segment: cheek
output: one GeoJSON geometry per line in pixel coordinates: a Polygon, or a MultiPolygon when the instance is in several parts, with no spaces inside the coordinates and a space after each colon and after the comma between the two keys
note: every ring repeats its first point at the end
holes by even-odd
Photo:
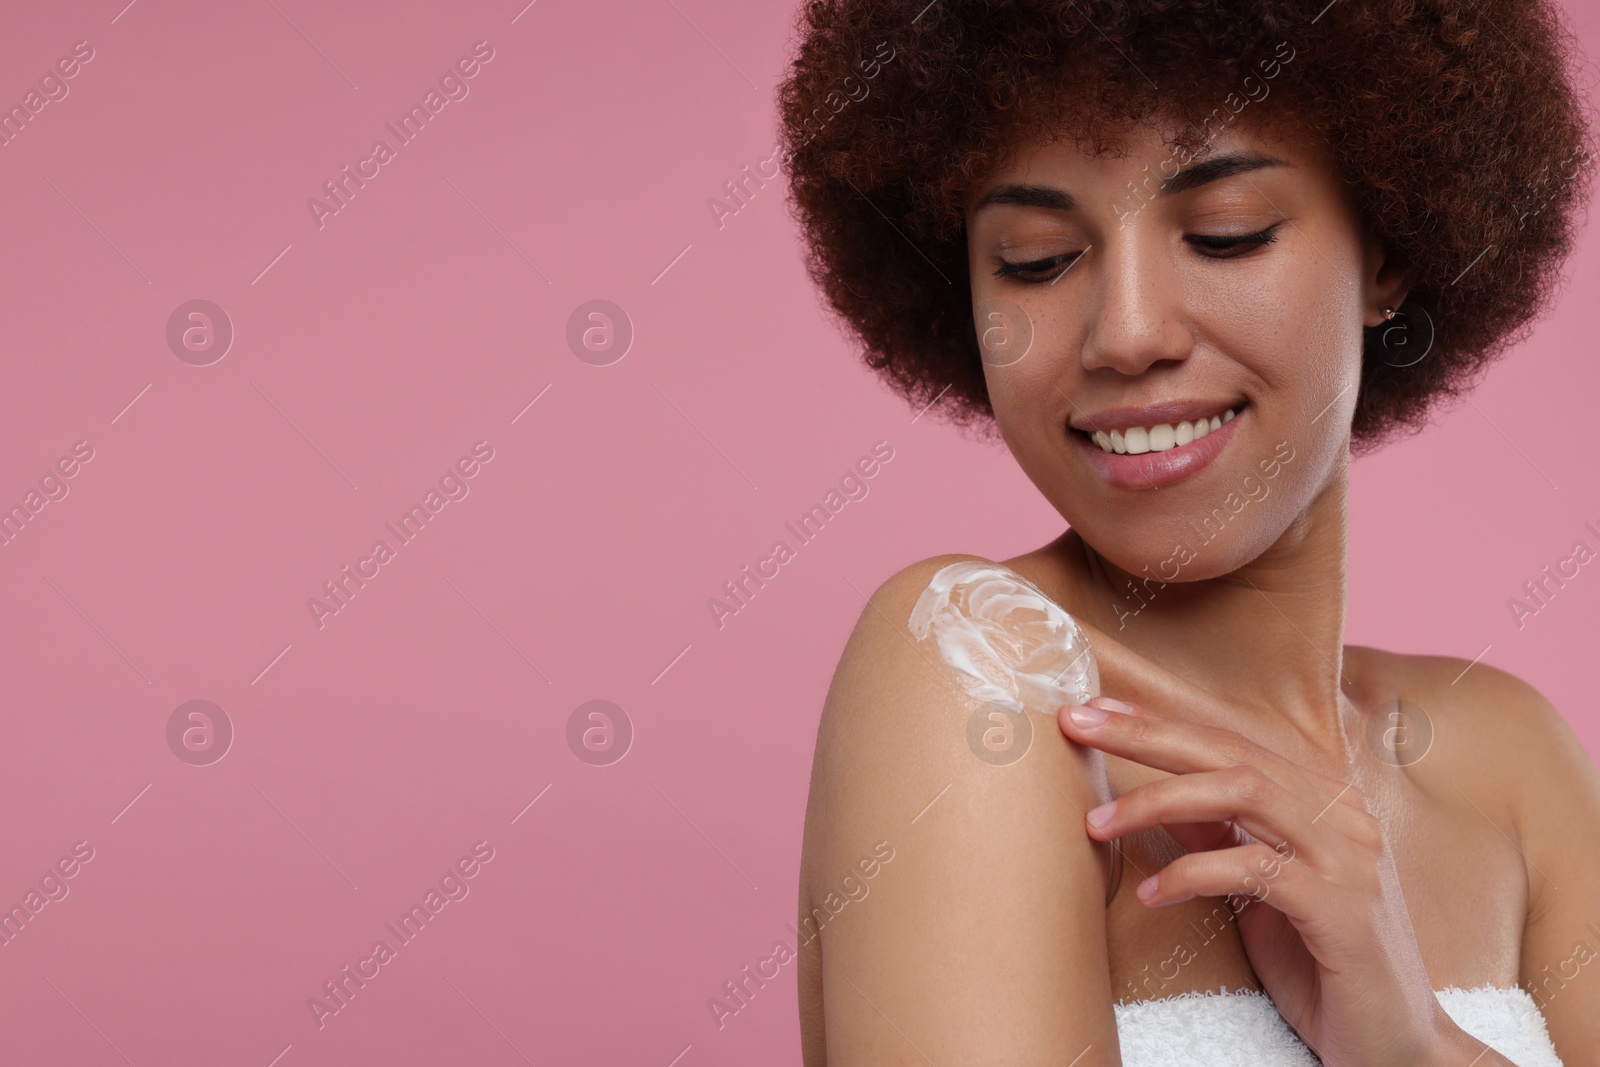
{"type": "Polygon", "coordinates": [[[1013,454],[1026,467],[1026,456],[1035,450],[1042,416],[1040,387],[1048,389],[1050,385],[1032,380],[1038,376],[1027,373],[1031,369],[1025,360],[1020,364],[1003,367],[984,365],[984,374],[997,429],[1013,454]]]}
{"type": "Polygon", "coordinates": [[[1301,256],[1285,257],[1270,270],[1244,272],[1222,284],[1198,285],[1192,290],[1197,316],[1214,345],[1253,379],[1245,385],[1259,400],[1257,415],[1277,432],[1339,436],[1348,425],[1348,413],[1353,410],[1360,369],[1362,339],[1359,292],[1354,281],[1360,264],[1346,263],[1343,275],[1308,247],[1301,256]]]}
{"type": "Polygon", "coordinates": [[[1356,403],[1361,367],[1363,338],[1359,295],[1341,280],[1333,278],[1330,283],[1295,288],[1285,293],[1278,321],[1262,331],[1270,342],[1262,348],[1261,371],[1275,400],[1272,422],[1279,436],[1314,455],[1332,451],[1348,431],[1356,403]]]}
{"type": "Polygon", "coordinates": [[[975,332],[991,402],[1002,431],[1023,432],[1044,414],[1056,411],[1062,402],[1058,389],[1064,372],[1063,353],[1071,352],[1056,310],[1048,310],[1000,295],[984,295],[974,307],[975,332]]]}
{"type": "Polygon", "coordinates": [[[1308,335],[1306,285],[1296,277],[1303,273],[1297,264],[1280,264],[1269,266],[1239,264],[1240,269],[1230,269],[1219,264],[1189,264],[1184,279],[1188,311],[1210,345],[1260,379],[1259,384],[1276,385],[1287,373],[1289,377],[1305,365],[1298,355],[1308,335]]]}

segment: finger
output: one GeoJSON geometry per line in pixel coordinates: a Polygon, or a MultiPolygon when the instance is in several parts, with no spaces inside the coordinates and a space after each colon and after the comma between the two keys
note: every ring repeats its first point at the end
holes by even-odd
{"type": "Polygon", "coordinates": [[[1312,817],[1313,822],[1329,825],[1346,837],[1357,843],[1370,843],[1378,823],[1363,795],[1352,783],[1337,784],[1337,792],[1319,805],[1317,812],[1312,817]]]}
{"type": "Polygon", "coordinates": [[[1313,822],[1314,810],[1264,772],[1249,765],[1178,775],[1143,784],[1085,814],[1091,835],[1107,840],[1159,825],[1204,824],[1190,833],[1190,838],[1210,836],[1210,850],[1238,843],[1235,833],[1219,829],[1231,824],[1274,847],[1300,851],[1321,846],[1334,831],[1330,824],[1313,822]]]}
{"type": "Polygon", "coordinates": [[[1166,823],[1161,827],[1187,852],[1199,852],[1234,847],[1252,843],[1255,839],[1235,823],[1224,821],[1191,823],[1166,823]]]}
{"type": "Polygon", "coordinates": [[[1305,864],[1284,858],[1260,842],[1232,849],[1193,853],[1175,860],[1136,887],[1135,894],[1148,907],[1157,907],[1201,897],[1226,898],[1228,909],[1239,916],[1253,901],[1273,910],[1295,928],[1307,954],[1324,964],[1383,950],[1365,934],[1361,918],[1373,899],[1371,886],[1351,887],[1318,875],[1305,864]]]}
{"type": "Polygon", "coordinates": [[[1135,893],[1146,906],[1157,907],[1201,897],[1238,897],[1267,903],[1297,922],[1308,919],[1315,909],[1310,905],[1326,884],[1304,865],[1258,841],[1234,848],[1192,853],[1173,861],[1138,886],[1135,893]]]}
{"type": "Polygon", "coordinates": [[[1150,766],[1177,774],[1251,764],[1265,772],[1288,792],[1317,806],[1311,822],[1322,822],[1359,843],[1371,838],[1371,810],[1354,786],[1314,772],[1228,729],[1158,716],[1142,706],[1098,696],[1093,702],[1102,706],[1068,706],[1058,714],[1058,722],[1065,735],[1083,744],[1150,766]]]}
{"type": "Polygon", "coordinates": [[[1147,766],[1177,774],[1216,770],[1243,764],[1255,765],[1278,781],[1286,790],[1308,798],[1325,797],[1324,804],[1348,788],[1345,783],[1326,778],[1228,729],[1159,716],[1134,703],[1127,712],[1082,705],[1064,707],[1058,715],[1059,726],[1071,740],[1147,766]]]}

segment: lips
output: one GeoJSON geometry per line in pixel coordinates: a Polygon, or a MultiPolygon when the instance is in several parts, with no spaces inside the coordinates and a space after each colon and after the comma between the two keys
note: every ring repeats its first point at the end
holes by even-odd
{"type": "Polygon", "coordinates": [[[1138,407],[1123,407],[1103,409],[1091,414],[1076,413],[1067,423],[1071,428],[1086,432],[1122,430],[1132,427],[1149,427],[1223,415],[1229,408],[1237,411],[1248,404],[1247,398],[1235,396],[1212,399],[1192,399],[1163,401],[1138,407]]]}

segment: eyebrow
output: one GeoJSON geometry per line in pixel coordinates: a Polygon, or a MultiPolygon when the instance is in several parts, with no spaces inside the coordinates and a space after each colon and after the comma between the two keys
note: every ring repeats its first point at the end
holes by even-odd
{"type": "MultiPolygon", "coordinates": [[[[1164,195],[1172,195],[1193,189],[1224,178],[1272,166],[1290,166],[1285,160],[1255,151],[1239,151],[1209,158],[1197,163],[1162,181],[1158,191],[1164,195]]],[[[973,209],[973,213],[993,204],[1005,204],[1065,211],[1074,209],[1077,202],[1069,193],[1049,186],[1006,184],[997,187],[985,195],[973,209]]]]}
{"type": "Polygon", "coordinates": [[[1273,166],[1290,166],[1285,160],[1255,151],[1239,151],[1204,160],[1162,182],[1161,193],[1173,194],[1191,189],[1225,177],[1273,166]]]}

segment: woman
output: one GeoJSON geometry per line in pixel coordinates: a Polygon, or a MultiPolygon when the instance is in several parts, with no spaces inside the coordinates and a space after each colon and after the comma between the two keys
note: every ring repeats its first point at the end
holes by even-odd
{"type": "Polygon", "coordinates": [[[1047,546],[998,564],[964,553],[916,562],[876,589],[844,651],[819,726],[801,867],[800,1005],[807,1064],[1307,1064],[1350,1065],[1600,1064],[1600,941],[1600,777],[1558,712],[1531,686],[1484,663],[1343,645],[1349,458],[1415,428],[1517,338],[1553,293],[1591,174],[1590,134],[1570,79],[1570,40],[1546,0],[1262,0],[1246,3],[865,1],[807,3],[782,105],[792,188],[815,279],[881,374],[919,408],[933,404],[966,427],[991,427],[1070,528],[1047,546]]]}

